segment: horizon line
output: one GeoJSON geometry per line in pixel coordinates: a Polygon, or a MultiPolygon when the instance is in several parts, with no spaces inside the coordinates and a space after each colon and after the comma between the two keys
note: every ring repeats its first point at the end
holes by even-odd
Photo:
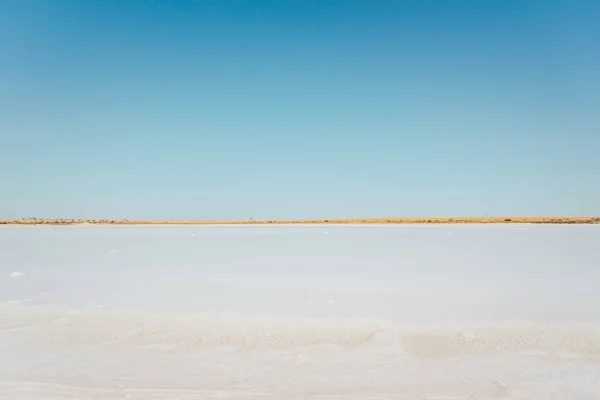
{"type": "Polygon", "coordinates": [[[91,219],[69,218],[29,218],[0,220],[0,225],[80,225],[84,224],[95,225],[215,225],[219,224],[236,225],[307,224],[438,224],[442,223],[459,224],[479,224],[484,223],[495,224],[526,223],[533,224],[537,223],[554,224],[600,224],[600,216],[570,217],[515,217],[505,216],[503,217],[452,217],[410,218],[356,218],[316,219],[242,219],[229,220],[225,219],[211,220],[195,220],[189,219],[183,220],[165,219],[91,219]]]}

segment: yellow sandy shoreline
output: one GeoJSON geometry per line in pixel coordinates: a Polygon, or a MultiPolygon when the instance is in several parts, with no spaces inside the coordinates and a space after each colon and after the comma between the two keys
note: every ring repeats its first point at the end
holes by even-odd
{"type": "Polygon", "coordinates": [[[218,224],[239,225],[290,224],[411,224],[512,224],[516,223],[535,224],[600,224],[600,217],[488,217],[484,218],[470,217],[459,217],[455,218],[364,218],[342,219],[296,220],[126,220],[88,219],[84,220],[78,219],[34,219],[0,220],[0,225],[214,225],[218,224]]]}

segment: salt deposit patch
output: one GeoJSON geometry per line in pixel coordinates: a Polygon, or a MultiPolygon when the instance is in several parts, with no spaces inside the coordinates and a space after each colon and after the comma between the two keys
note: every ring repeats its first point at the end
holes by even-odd
{"type": "Polygon", "coordinates": [[[0,355],[5,362],[0,365],[0,398],[48,394],[89,398],[111,399],[113,395],[127,393],[136,398],[200,398],[221,395],[225,398],[243,398],[253,393],[262,398],[366,398],[377,394],[389,399],[436,398],[508,398],[547,399],[548,392],[565,399],[587,398],[599,388],[595,378],[600,372],[600,325],[592,323],[568,323],[482,322],[438,324],[383,323],[374,319],[314,319],[260,315],[163,313],[82,309],[75,313],[68,309],[17,305],[0,305],[0,330],[3,344],[0,355]]]}

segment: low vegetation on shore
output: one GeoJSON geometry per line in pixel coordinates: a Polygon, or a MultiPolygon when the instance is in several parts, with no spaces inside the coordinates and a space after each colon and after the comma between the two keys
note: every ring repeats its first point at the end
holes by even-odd
{"type": "Polygon", "coordinates": [[[341,219],[295,220],[256,220],[252,219],[244,220],[133,220],[99,219],[40,219],[34,218],[11,220],[0,220],[0,225],[209,225],[222,224],[243,225],[286,224],[512,224],[516,223],[537,224],[600,224],[600,217],[512,217],[464,218],[363,218],[341,219]]]}

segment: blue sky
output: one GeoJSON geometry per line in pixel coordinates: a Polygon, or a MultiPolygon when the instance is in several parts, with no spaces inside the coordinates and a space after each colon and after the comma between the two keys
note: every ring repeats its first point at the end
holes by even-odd
{"type": "Polygon", "coordinates": [[[600,215],[600,23],[600,1],[502,1],[436,0],[257,1],[243,0],[168,1],[0,0],[0,218],[41,217],[107,218],[309,218],[534,215],[600,215]]]}

